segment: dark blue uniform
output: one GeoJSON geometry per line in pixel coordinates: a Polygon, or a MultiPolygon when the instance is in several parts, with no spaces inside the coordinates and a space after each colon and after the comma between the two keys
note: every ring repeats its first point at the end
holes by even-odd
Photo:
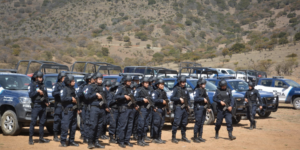
{"type": "Polygon", "coordinates": [[[128,86],[124,85],[121,85],[117,90],[115,96],[116,101],[117,99],[118,110],[119,110],[118,129],[118,140],[119,144],[129,143],[131,134],[132,134],[133,121],[134,115],[133,110],[133,106],[128,106],[128,103],[131,101],[126,100],[125,96],[123,95],[127,95],[131,93],[132,93],[132,89],[128,86]]]}
{"type": "Polygon", "coordinates": [[[36,125],[37,117],[39,117],[39,129],[40,139],[43,137],[44,133],[44,125],[46,121],[46,104],[44,103],[49,103],[48,100],[47,90],[43,83],[39,83],[34,81],[32,81],[29,86],[28,89],[30,99],[31,98],[33,105],[33,107],[31,113],[31,120],[29,132],[29,136],[32,137],[34,133],[34,126],[36,125]],[[37,90],[40,90],[38,89],[45,91],[43,96],[38,93],[37,90]]]}
{"type": "Polygon", "coordinates": [[[203,131],[203,126],[205,121],[206,115],[206,110],[205,105],[208,103],[204,103],[204,98],[206,98],[209,104],[209,100],[207,99],[208,95],[207,94],[206,89],[200,88],[196,88],[194,92],[194,108],[195,120],[196,120],[194,128],[194,138],[202,137],[203,131]]]}
{"type": "MultiPolygon", "coordinates": [[[[138,111],[135,109],[133,109],[134,118],[133,122],[133,126],[132,133],[134,137],[133,137],[136,141],[137,139],[138,138],[134,136],[137,136],[137,132],[138,124],[139,111],[138,111]]],[[[133,92],[134,94],[136,90],[133,90],[133,92]]]]}
{"type": "Polygon", "coordinates": [[[255,117],[257,106],[257,99],[259,100],[259,104],[262,104],[262,101],[259,93],[258,90],[254,89],[250,90],[249,89],[246,93],[244,98],[247,98],[248,99],[248,103],[251,103],[252,105],[252,109],[250,109],[250,105],[246,106],[247,108],[247,118],[249,119],[251,126],[254,125],[255,125],[255,117]],[[251,121],[251,116],[254,119],[252,120],[251,121]]]}
{"type": "Polygon", "coordinates": [[[187,108],[181,108],[182,104],[183,105],[180,100],[180,98],[184,97],[187,98],[189,106],[190,104],[190,98],[188,90],[187,91],[186,87],[175,86],[171,97],[171,101],[173,101],[174,109],[174,120],[172,128],[172,138],[176,138],[176,135],[177,129],[180,125],[181,129],[181,133],[183,138],[187,137],[186,136],[186,127],[188,123],[188,115],[187,108]]]}
{"type": "Polygon", "coordinates": [[[115,99],[115,91],[111,91],[110,93],[109,91],[110,97],[111,97],[109,102],[109,106],[111,110],[111,112],[113,115],[114,116],[110,119],[109,126],[108,131],[109,129],[109,134],[110,136],[114,136],[114,134],[117,138],[117,125],[119,116],[117,102],[115,99]]]}
{"type": "Polygon", "coordinates": [[[84,131],[88,131],[84,129],[86,128],[85,122],[86,110],[87,105],[86,105],[87,103],[84,96],[84,86],[85,88],[88,84],[86,83],[84,83],[80,85],[78,90],[77,95],[79,99],[80,103],[79,105],[83,106],[81,108],[80,120],[81,118],[80,122],[81,120],[80,124],[80,128],[81,136],[86,139],[88,139],[87,135],[89,134],[84,131]]]}
{"type": "Polygon", "coordinates": [[[137,133],[139,137],[145,137],[147,135],[147,131],[149,123],[148,117],[151,111],[151,108],[149,109],[146,108],[149,103],[145,103],[144,100],[147,96],[151,96],[151,92],[149,88],[141,87],[137,89],[134,94],[136,101],[137,105],[139,106],[140,112],[141,113],[138,118],[138,124],[137,133]]]}
{"type": "Polygon", "coordinates": [[[104,86],[95,84],[90,84],[87,89],[87,92],[86,97],[89,102],[90,107],[91,105],[89,116],[89,141],[98,142],[98,140],[103,129],[103,123],[104,123],[106,119],[105,108],[107,107],[105,104],[101,106],[98,104],[103,100],[98,98],[96,94],[97,93],[101,94],[102,97],[106,98],[107,101],[109,101],[109,97],[106,89],[104,86]]]}
{"type": "Polygon", "coordinates": [[[232,122],[232,114],[227,108],[224,112],[223,109],[226,106],[222,106],[220,102],[222,101],[226,101],[227,104],[232,107],[234,106],[234,99],[232,98],[232,94],[230,89],[226,88],[228,89],[223,90],[219,88],[220,89],[217,89],[215,94],[213,98],[213,101],[217,103],[217,119],[215,129],[218,132],[220,130],[223,119],[224,117],[226,121],[227,129],[229,131],[233,131],[232,122]]]}
{"type": "Polygon", "coordinates": [[[70,130],[69,139],[69,144],[72,143],[74,143],[75,135],[77,124],[77,106],[76,104],[72,102],[72,97],[76,98],[76,92],[74,87],[66,86],[61,91],[61,93],[60,93],[62,105],[64,109],[63,108],[61,127],[61,144],[65,144],[66,143],[66,139],[68,134],[68,130],[70,130]]]}
{"type": "Polygon", "coordinates": [[[167,100],[168,99],[165,91],[160,89],[156,89],[152,94],[152,98],[155,105],[156,112],[153,112],[152,116],[153,118],[153,124],[152,129],[153,133],[153,137],[157,139],[161,139],[162,130],[165,120],[165,115],[166,111],[165,109],[165,105],[163,105],[163,100],[167,100]]]}
{"type": "Polygon", "coordinates": [[[53,131],[55,132],[59,132],[61,128],[62,113],[63,111],[60,95],[60,92],[65,86],[64,82],[57,82],[53,87],[52,97],[53,96],[55,100],[55,109],[54,116],[53,131]]]}

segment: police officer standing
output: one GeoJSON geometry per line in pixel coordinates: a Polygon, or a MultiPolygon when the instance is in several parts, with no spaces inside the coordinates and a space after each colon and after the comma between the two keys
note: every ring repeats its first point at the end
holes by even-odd
{"type": "Polygon", "coordinates": [[[163,126],[165,121],[165,115],[166,111],[168,113],[165,107],[168,105],[168,98],[166,93],[164,90],[164,80],[160,79],[158,79],[156,83],[157,88],[156,89],[152,94],[152,98],[154,103],[155,103],[155,112],[153,112],[153,130],[152,128],[153,133],[154,143],[162,144],[167,142],[161,139],[162,131],[163,126]]]}
{"type": "Polygon", "coordinates": [[[64,109],[63,108],[61,127],[61,147],[66,147],[66,141],[68,133],[69,128],[70,130],[68,146],[74,146],[78,147],[79,145],[74,141],[77,124],[77,102],[78,100],[76,94],[75,87],[74,89],[75,83],[74,76],[70,74],[67,74],[64,81],[65,85],[65,86],[61,91],[61,95],[60,93],[62,105],[64,109]]]}
{"type": "Polygon", "coordinates": [[[177,129],[179,126],[181,127],[182,141],[190,143],[190,139],[189,141],[186,137],[186,128],[188,121],[188,112],[189,106],[185,106],[185,101],[183,100],[187,100],[188,105],[190,105],[190,98],[188,90],[186,88],[186,77],[184,76],[179,76],[177,85],[175,85],[171,98],[171,101],[173,101],[174,109],[174,121],[172,127],[172,142],[174,143],[178,143],[178,139],[177,141],[176,136],[177,129]]]}
{"type": "Polygon", "coordinates": [[[114,82],[111,87],[110,90],[109,95],[110,93],[111,97],[109,102],[109,106],[110,110],[113,115],[110,120],[110,124],[108,129],[109,131],[110,143],[117,143],[116,139],[117,137],[117,130],[119,114],[118,110],[117,101],[115,99],[115,95],[116,91],[120,85],[120,83],[118,82],[114,82]],[[115,139],[114,137],[115,135],[115,139]]]}
{"type": "Polygon", "coordinates": [[[233,100],[231,91],[228,87],[227,89],[227,83],[225,80],[221,80],[220,82],[219,80],[219,86],[213,98],[213,100],[216,104],[217,102],[217,120],[215,126],[215,131],[216,131],[215,135],[215,139],[218,139],[219,137],[219,131],[221,127],[221,124],[223,120],[223,118],[225,118],[228,132],[229,136],[229,139],[232,140],[236,139],[236,137],[232,135],[233,128],[232,125],[232,114],[231,112],[234,105],[234,100],[233,100]]]}
{"type": "Polygon", "coordinates": [[[205,106],[207,106],[209,112],[211,111],[210,108],[208,97],[205,87],[206,85],[206,80],[202,78],[201,78],[197,81],[197,85],[194,91],[194,106],[195,120],[196,120],[194,128],[194,136],[193,141],[196,143],[204,142],[206,141],[202,138],[203,130],[203,126],[205,121],[206,115],[206,110],[205,106]]]}
{"type": "Polygon", "coordinates": [[[149,115],[151,112],[152,107],[148,108],[147,107],[149,104],[150,99],[149,99],[151,95],[150,84],[149,78],[145,77],[141,80],[140,86],[141,85],[135,92],[134,95],[135,97],[140,110],[140,114],[138,118],[138,129],[137,127],[138,140],[137,144],[140,146],[149,146],[149,144],[144,141],[146,136],[147,136],[148,121],[147,119],[149,115]]]}
{"type": "Polygon", "coordinates": [[[133,146],[130,142],[130,137],[132,133],[133,121],[134,116],[133,112],[134,104],[128,105],[131,101],[131,97],[128,95],[133,94],[132,91],[131,87],[130,87],[132,79],[131,76],[124,76],[122,80],[124,83],[124,85],[120,86],[117,90],[115,96],[117,103],[119,112],[118,127],[118,138],[119,146],[123,148],[127,147],[125,145],[132,147],[133,146]]]}
{"type": "MultiPolygon", "coordinates": [[[[137,110],[139,109],[137,105],[135,109],[133,109],[134,118],[133,125],[132,135],[133,133],[133,138],[134,140],[138,140],[137,130],[138,122],[139,111],[137,110]]],[[[139,85],[135,82],[133,81],[131,85],[131,90],[132,88],[133,94],[135,92],[139,85]]]]}
{"type": "Polygon", "coordinates": [[[86,74],[84,77],[84,79],[85,83],[80,85],[78,90],[77,95],[80,101],[81,106],[82,104],[81,113],[81,120],[80,124],[81,140],[83,137],[83,143],[88,143],[88,125],[86,123],[86,118],[87,114],[86,110],[87,106],[87,102],[84,95],[84,91],[87,87],[88,85],[93,83],[94,81],[91,80],[92,76],[92,74],[86,74]]]}
{"type": "MultiPolygon", "coordinates": [[[[103,124],[103,128],[102,133],[100,137],[102,139],[110,139],[106,136],[107,126],[109,124],[111,117],[110,112],[106,112],[108,111],[104,112],[106,113],[106,118],[104,123],[103,124]]],[[[111,82],[109,81],[105,81],[104,85],[107,91],[107,93],[109,97],[109,101],[111,101],[111,97],[112,99],[110,92],[111,82]]]]}
{"type": "Polygon", "coordinates": [[[262,107],[262,101],[259,93],[258,90],[254,89],[255,85],[253,82],[249,82],[248,85],[249,85],[249,89],[246,93],[244,99],[245,97],[245,101],[249,104],[245,107],[247,107],[247,118],[249,119],[250,123],[250,130],[254,129],[256,128],[256,124],[255,117],[257,105],[257,98],[259,101],[260,106],[259,107],[261,111],[262,107]]]}
{"type": "Polygon", "coordinates": [[[43,83],[43,73],[39,71],[36,71],[33,75],[31,79],[31,83],[29,85],[28,89],[29,93],[29,97],[30,97],[32,101],[32,105],[31,120],[29,132],[29,144],[32,145],[34,144],[32,137],[34,133],[34,127],[36,123],[37,119],[38,116],[39,118],[39,132],[40,136],[39,139],[39,143],[49,143],[49,140],[43,138],[44,132],[44,125],[46,121],[46,107],[49,106],[48,96],[46,90],[46,88],[43,83]]]}
{"type": "Polygon", "coordinates": [[[57,142],[60,142],[60,138],[58,138],[58,132],[59,132],[61,128],[62,112],[63,110],[61,101],[60,96],[60,92],[64,87],[65,86],[64,81],[66,74],[67,73],[62,72],[58,74],[57,83],[53,86],[53,90],[52,95],[54,97],[55,101],[55,105],[54,120],[53,126],[54,136],[53,140],[57,142]]]}
{"type": "Polygon", "coordinates": [[[89,122],[89,126],[90,126],[89,130],[88,148],[91,149],[95,147],[98,148],[105,148],[105,146],[102,146],[99,142],[99,137],[103,129],[103,123],[105,122],[106,116],[105,111],[109,111],[107,107],[107,104],[105,104],[105,98],[108,102],[109,100],[109,96],[106,89],[103,85],[103,75],[100,73],[96,73],[93,77],[95,81],[95,84],[90,84],[92,85],[88,86],[87,93],[87,100],[89,101],[91,108],[90,106],[89,122]]]}

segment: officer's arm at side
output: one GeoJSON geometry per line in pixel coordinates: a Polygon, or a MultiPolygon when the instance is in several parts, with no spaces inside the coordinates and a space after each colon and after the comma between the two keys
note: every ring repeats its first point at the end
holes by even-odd
{"type": "Polygon", "coordinates": [[[123,91],[122,87],[119,87],[117,90],[117,91],[115,95],[115,99],[118,100],[126,100],[125,95],[122,95],[122,91],[123,91]]]}
{"type": "Polygon", "coordinates": [[[194,101],[196,102],[200,102],[204,101],[204,97],[202,97],[200,96],[201,92],[199,89],[196,89],[194,93],[194,101]]]}
{"type": "Polygon", "coordinates": [[[159,95],[157,91],[154,91],[152,94],[152,98],[154,103],[158,104],[162,103],[161,104],[163,103],[163,99],[159,99],[159,97],[158,99],[159,95]]]}
{"type": "Polygon", "coordinates": [[[140,95],[141,90],[139,89],[137,89],[134,94],[134,96],[137,102],[142,102],[144,99],[145,98],[140,96],[141,94],[140,95]]]}
{"type": "Polygon", "coordinates": [[[87,95],[88,100],[98,99],[96,98],[98,98],[95,92],[94,91],[94,90],[91,85],[90,87],[89,85],[87,95]]]}
{"type": "Polygon", "coordinates": [[[231,102],[230,101],[230,106],[233,107],[234,106],[234,102],[235,102],[233,97],[232,96],[231,90],[229,95],[231,102]]]}
{"type": "Polygon", "coordinates": [[[262,102],[261,96],[260,95],[257,89],[256,91],[257,97],[259,101],[260,106],[262,106],[263,103],[262,102]]]}
{"type": "Polygon", "coordinates": [[[54,97],[56,97],[60,95],[60,90],[58,84],[57,83],[53,86],[55,86],[53,90],[52,95],[54,97]]]}
{"type": "Polygon", "coordinates": [[[219,91],[220,90],[216,90],[215,95],[213,97],[213,101],[217,103],[220,103],[222,101],[218,99],[219,91]]]}
{"type": "Polygon", "coordinates": [[[177,102],[175,101],[180,101],[180,97],[176,97],[174,96],[178,94],[176,93],[178,92],[176,87],[175,89],[174,87],[173,92],[170,99],[171,99],[171,101],[177,102]]]}
{"type": "Polygon", "coordinates": [[[34,84],[32,82],[29,87],[30,88],[29,91],[29,97],[32,98],[33,98],[39,95],[39,94],[36,90],[36,88],[34,84]]]}

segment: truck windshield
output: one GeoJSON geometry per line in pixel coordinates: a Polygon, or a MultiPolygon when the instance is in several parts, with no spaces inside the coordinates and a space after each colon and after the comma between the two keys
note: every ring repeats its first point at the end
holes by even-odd
{"type": "Polygon", "coordinates": [[[286,83],[291,86],[296,88],[300,88],[300,84],[299,84],[296,82],[292,80],[285,80],[286,83]]]}
{"type": "MultiPolygon", "coordinates": [[[[212,83],[208,81],[206,83],[206,88],[204,88],[208,91],[216,91],[217,89],[217,87],[212,83]]],[[[197,80],[190,80],[190,81],[193,85],[195,88],[197,84],[197,80]]]]}
{"type": "Polygon", "coordinates": [[[0,84],[4,89],[11,90],[26,90],[28,89],[28,85],[31,83],[31,79],[29,77],[25,76],[8,75],[1,75],[0,78],[0,84]]]}
{"type": "Polygon", "coordinates": [[[228,73],[232,75],[233,73],[235,75],[236,74],[235,71],[231,70],[227,70],[228,73]]]}
{"type": "Polygon", "coordinates": [[[230,84],[233,89],[233,90],[240,91],[247,91],[249,89],[248,84],[247,82],[243,81],[229,81],[228,83],[230,84]]]}

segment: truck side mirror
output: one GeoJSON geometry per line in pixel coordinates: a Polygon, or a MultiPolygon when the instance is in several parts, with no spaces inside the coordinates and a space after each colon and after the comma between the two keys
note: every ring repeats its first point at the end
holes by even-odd
{"type": "Polygon", "coordinates": [[[289,88],[289,86],[287,85],[283,85],[284,90],[285,89],[289,88]]]}

